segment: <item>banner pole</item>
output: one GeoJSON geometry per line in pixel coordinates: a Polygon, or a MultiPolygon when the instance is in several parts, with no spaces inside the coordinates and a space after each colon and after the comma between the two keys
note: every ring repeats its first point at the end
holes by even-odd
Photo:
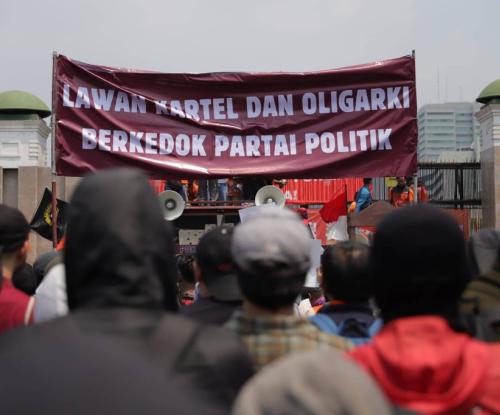
{"type": "MultiPolygon", "coordinates": [[[[418,168],[417,166],[417,170],[414,175],[414,204],[418,204],[419,200],[418,199],[418,168]]],[[[412,52],[412,58],[415,59],[415,49],[413,49],[412,52]]]]}
{"type": "Polygon", "coordinates": [[[347,211],[346,220],[347,234],[348,240],[351,240],[351,225],[350,227],[351,221],[351,213],[349,213],[348,195],[347,192],[347,183],[348,182],[344,181],[344,185],[345,199],[347,211]]]}
{"type": "Polygon", "coordinates": [[[56,121],[56,99],[57,95],[56,76],[56,68],[58,53],[54,50],[52,56],[53,69],[52,72],[52,105],[51,128],[51,177],[52,181],[51,185],[52,199],[51,204],[52,212],[51,210],[52,222],[52,242],[54,249],[57,245],[58,240],[57,235],[57,185],[56,180],[55,147],[56,121]]]}

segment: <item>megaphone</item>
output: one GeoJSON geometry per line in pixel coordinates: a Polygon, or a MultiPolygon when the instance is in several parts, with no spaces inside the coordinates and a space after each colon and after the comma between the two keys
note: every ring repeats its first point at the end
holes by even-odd
{"type": "Polygon", "coordinates": [[[255,198],[255,205],[258,206],[266,204],[274,204],[280,208],[284,207],[285,203],[285,197],[283,193],[279,189],[272,185],[268,185],[260,188],[257,192],[255,198]]]}
{"type": "Polygon", "coordinates": [[[185,202],[181,195],[177,192],[170,190],[162,192],[158,195],[160,202],[162,208],[164,213],[164,218],[167,220],[172,221],[176,219],[181,216],[184,210],[185,206],[185,202]]]}

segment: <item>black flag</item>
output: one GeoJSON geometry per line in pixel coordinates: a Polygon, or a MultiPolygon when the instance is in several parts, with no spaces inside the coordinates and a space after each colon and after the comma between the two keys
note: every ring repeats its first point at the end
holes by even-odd
{"type": "MultiPolygon", "coordinates": [[[[30,224],[31,229],[44,238],[52,241],[52,192],[46,187],[42,198],[30,224]]],[[[57,198],[57,203],[56,207],[57,211],[57,235],[58,241],[62,238],[66,221],[66,211],[67,203],[57,198]]]]}

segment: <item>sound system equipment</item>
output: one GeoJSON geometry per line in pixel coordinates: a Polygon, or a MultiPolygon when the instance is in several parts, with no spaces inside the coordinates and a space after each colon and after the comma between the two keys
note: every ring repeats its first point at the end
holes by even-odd
{"type": "Polygon", "coordinates": [[[158,195],[160,203],[162,207],[165,219],[171,221],[172,221],[178,218],[183,214],[185,207],[185,202],[181,195],[173,190],[168,190],[163,192],[158,195]]]}
{"type": "Polygon", "coordinates": [[[286,199],[283,193],[276,187],[272,185],[268,185],[260,188],[257,192],[255,198],[255,205],[258,206],[265,204],[274,204],[281,208],[285,206],[286,199]]]}

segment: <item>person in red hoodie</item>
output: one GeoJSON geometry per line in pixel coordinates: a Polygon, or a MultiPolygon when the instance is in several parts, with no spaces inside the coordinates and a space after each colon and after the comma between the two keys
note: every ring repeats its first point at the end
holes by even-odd
{"type": "Polygon", "coordinates": [[[22,213],[17,209],[10,207],[6,205],[0,204],[0,268],[2,272],[0,282],[0,334],[13,328],[31,323],[33,319],[33,311],[34,299],[14,287],[12,280],[15,271],[25,264],[27,255],[30,249],[28,237],[30,230],[29,225],[22,213]]]}
{"type": "Polygon", "coordinates": [[[397,210],[383,220],[380,224],[375,235],[371,256],[371,262],[375,286],[375,299],[385,322],[383,329],[374,338],[372,343],[355,349],[347,354],[368,371],[393,403],[419,413],[431,415],[500,414],[500,344],[483,343],[460,331],[458,315],[458,300],[469,278],[463,236],[455,220],[445,212],[427,205],[419,205],[397,210]]]}

